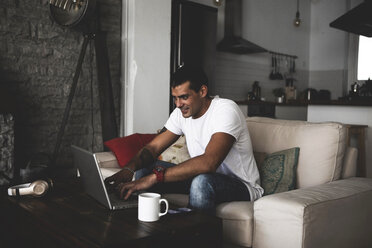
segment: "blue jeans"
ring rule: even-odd
[[[189,194],[189,207],[214,213],[216,205],[220,203],[234,201],[250,201],[250,195],[248,190],[244,183],[243,183],[238,179],[219,173],[209,173],[207,174],[200,174],[190,180],[169,183],[157,184],[149,190],[160,193],[174,193]],[[159,165],[168,168],[176,165],[174,164],[162,161],[156,161],[154,164],[147,168],[136,171],[136,180],[144,176],[151,174],[154,167]]]

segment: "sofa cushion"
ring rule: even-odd
[[[104,141],[104,145],[108,147],[115,155],[118,161],[120,167],[124,167],[140,150],[156,136],[156,134],[140,134],[136,133],[131,135],[123,137],[115,138],[105,142]]]
[[[260,163],[258,161],[258,168],[260,173],[261,185],[264,189],[264,195],[269,195],[275,193],[283,192],[295,189],[296,179],[296,175],[299,152],[300,149],[297,147],[266,155],[264,161]]]
[[[247,123],[252,142],[253,150],[259,152],[264,152],[270,154],[277,151],[288,149],[294,147],[300,147],[301,155],[299,157],[297,171],[297,188],[312,186],[336,180],[340,178],[342,169],[342,163],[345,147],[346,129],[342,124],[333,122],[319,123],[312,123],[304,121],[282,120],[260,117],[247,117]]]
[[[252,247],[253,231],[253,202],[247,201],[237,201],[235,202],[230,202],[219,204],[216,209],[216,215],[222,219],[223,227],[223,236],[224,242],[231,244],[247,247]]]
[[[94,154],[100,168],[119,168],[119,164],[115,156],[112,152],[98,152]]]

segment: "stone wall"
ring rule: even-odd
[[[0,89],[5,87],[15,99],[17,107],[15,118],[15,159],[17,167],[24,167],[32,156],[40,152],[45,152],[52,155],[60,126],[78,58],[83,40],[83,35],[77,31],[61,27],[50,17],[48,0],[0,0]],[[103,149],[100,120],[99,99],[97,88],[97,81],[94,46],[92,41],[87,49],[75,96],[73,101],[69,120],[65,130],[57,164],[61,168],[72,168],[72,157],[69,146],[74,144],[92,151],[98,151]],[[120,85],[120,56],[121,0],[106,0],[101,2],[99,11],[101,22],[101,29],[107,32],[107,41],[111,79],[114,94],[117,123],[119,119]]]

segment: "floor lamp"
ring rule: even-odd
[[[98,84],[100,99],[100,105],[102,132],[102,137],[104,141],[117,137],[117,128],[110,74],[106,40],[106,33],[100,30],[98,10],[98,3],[94,0],[50,0],[49,5],[52,18],[59,24],[65,27],[72,28],[82,32],[84,38],[83,42],[77,63],[72,83],[60,127],[57,136],[57,138],[50,164],[51,169],[55,167],[65,129],[68,119],[72,103],[74,97],[86,50],[90,40],[94,40],[96,59]]]

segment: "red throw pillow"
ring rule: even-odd
[[[156,134],[140,134],[136,133],[131,135],[124,137],[115,138],[108,141],[104,142],[104,145],[108,147],[115,155],[121,168],[124,167],[138,152],[156,136]]]

